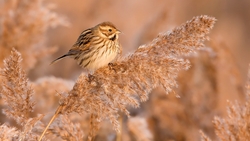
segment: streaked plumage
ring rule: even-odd
[[[114,60],[120,52],[122,50],[118,41],[118,34],[121,32],[110,22],[104,22],[97,25],[96,26],[83,31],[80,35],[76,42],[71,48],[68,53],[58,58],[51,63],[52,64],[68,56],[74,58],[81,67],[91,70],[94,70],[106,65]]]

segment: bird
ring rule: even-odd
[[[53,64],[66,57],[70,57],[77,61],[77,64],[81,67],[91,71],[93,71],[106,65],[107,65],[116,59],[121,52],[122,49],[120,44],[118,40],[118,36],[121,32],[121,31],[117,29],[113,23],[109,22],[103,22],[91,28],[84,30],[79,36],[77,40],[66,54],[63,55],[51,62],[51,64]]]

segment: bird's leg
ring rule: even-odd
[[[89,73],[88,76],[89,82],[93,81],[95,77],[93,75]]]
[[[115,64],[111,63],[108,64],[110,70],[114,70],[116,73],[115,67],[114,69]]]
[[[112,63],[110,63],[108,65],[110,69],[114,64]]]
[[[93,73],[95,72],[92,70],[87,70],[88,78],[89,80],[87,81],[92,82],[93,81],[95,77],[94,77]]]

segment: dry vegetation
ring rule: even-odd
[[[216,22],[215,18],[203,15],[195,17],[179,26],[174,27],[171,31],[160,33],[153,41],[149,42],[157,32],[152,27],[162,28],[170,18],[165,14],[169,12],[165,6],[152,21],[144,25],[145,29],[138,34],[134,46],[146,41],[149,43],[139,46],[136,50],[125,57],[121,57],[114,63],[112,67],[106,66],[95,71],[90,79],[83,71],[77,78],[76,82],[52,76],[31,76],[39,73],[33,71],[45,66],[40,72],[47,69],[47,65],[42,64],[35,66],[38,62],[49,61],[43,58],[52,54],[57,49],[46,44],[48,30],[54,27],[69,25],[67,21],[53,11],[53,5],[45,5],[42,0],[35,0],[31,2],[27,0],[18,0],[0,1],[1,5],[0,16],[0,95],[0,105],[2,112],[0,116],[0,140],[38,140],[52,116],[56,115],[56,118],[50,126],[42,140],[66,140],[75,141],[79,140],[112,141],[163,141],[174,140],[179,141],[188,140],[224,140],[240,140],[244,141],[249,139],[250,83],[250,65],[246,90],[240,76],[237,64],[227,45],[221,40],[211,40],[209,47],[204,44],[210,31]],[[227,99],[239,99],[235,102],[229,102],[230,106],[226,112],[225,107]],[[101,2],[95,6],[101,8]],[[36,78],[33,82],[28,77]],[[86,1],[86,5],[92,5]],[[84,12],[91,13],[91,7],[89,11]],[[62,74],[61,68],[58,72]],[[84,18],[89,18],[87,14]],[[57,109],[58,114],[54,114]],[[245,105],[241,104],[244,100]]]
[[[38,58],[43,57],[54,52],[56,48],[52,47],[48,48],[45,44],[45,38],[46,32],[50,27],[54,27],[60,25],[68,25],[63,18],[59,17],[56,13],[52,12],[49,5],[45,6],[43,5],[41,0],[35,0],[31,2],[28,0],[24,0],[20,1],[14,0],[6,1],[2,0],[0,8],[1,20],[1,35],[0,46],[1,50],[0,55],[0,59],[2,60],[7,57],[10,53],[11,48],[15,47],[18,51],[22,53],[24,60],[22,64],[26,70],[33,68]],[[3,66],[1,61],[0,66]]]

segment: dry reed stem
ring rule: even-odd
[[[63,105],[60,105],[57,109],[55,113],[51,119],[48,124],[39,138],[38,141],[41,141],[42,139],[49,127],[56,118],[61,111],[63,107]]]

